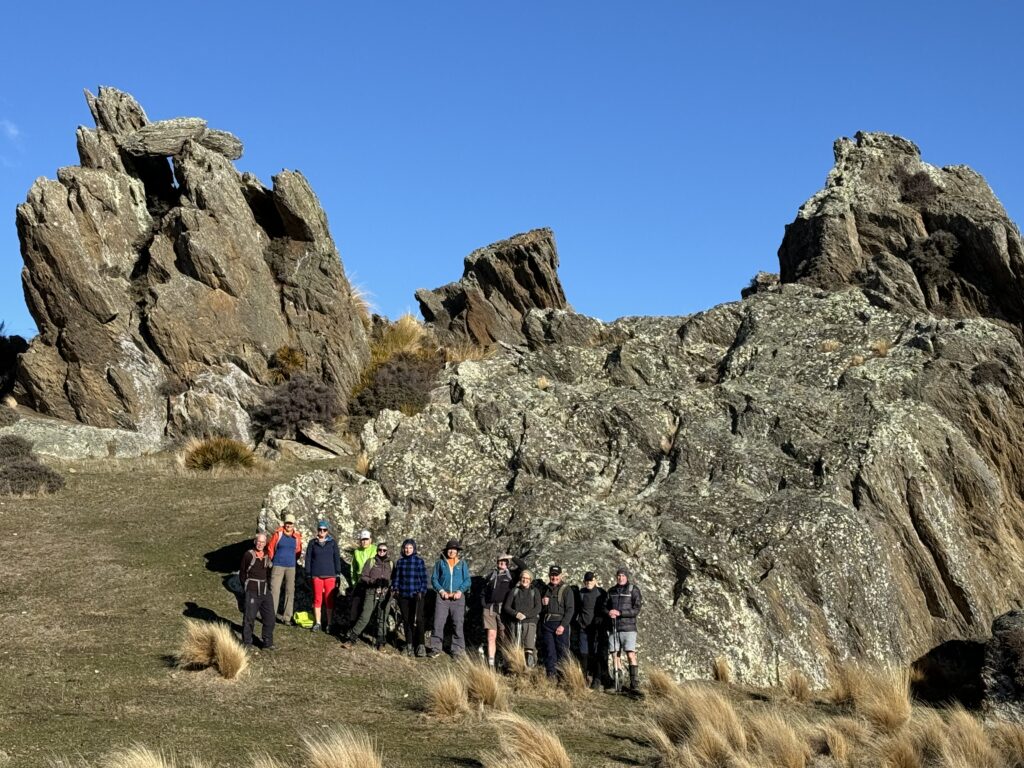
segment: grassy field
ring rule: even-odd
[[[211,766],[244,766],[255,749],[293,763],[303,736],[322,734],[339,724],[363,728],[379,742],[389,766],[473,766],[496,742],[494,727],[474,713],[454,722],[435,720],[421,710],[430,673],[451,664],[447,659],[413,660],[363,647],[346,650],[333,638],[279,625],[275,638],[279,652],[254,654],[250,668],[238,682],[223,681],[213,671],[189,672],[175,669],[172,661],[186,616],[240,623],[235,597],[223,585],[228,570],[236,569],[237,545],[253,534],[256,514],[268,489],[310,467],[284,461],[256,475],[209,477],[181,474],[168,457],[133,461],[82,463],[66,469],[67,489],[54,496],[35,499],[0,499],[0,521],[6,534],[0,562],[0,748],[0,766],[52,766],[57,760],[90,761],[121,746],[138,743],[184,756],[196,754]],[[583,705],[551,692],[535,697],[517,696],[514,710],[544,722],[559,734],[580,765],[646,765],[654,751],[636,740],[631,715],[639,705],[622,697],[595,694]]]

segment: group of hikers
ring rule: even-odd
[[[432,659],[443,653],[446,630],[450,630],[450,653],[455,658],[466,657],[465,622],[473,580],[459,540],[449,540],[431,569],[419,554],[414,539],[403,540],[398,560],[392,562],[386,542],[373,543],[370,530],[362,530],[351,553],[346,589],[342,584],[343,564],[340,547],[325,519],[318,522],[315,538],[305,549],[293,515],[287,513],[282,524],[271,534],[260,532],[242,558],[239,576],[244,595],[243,644],[252,648],[255,619],[262,623],[262,648],[273,649],[274,623],[293,623],[296,570],[301,567],[312,589],[313,621],[311,631],[339,632],[345,646],[352,646],[375,621],[377,629],[375,644],[380,649],[387,640],[389,610],[397,612],[395,624],[401,624],[404,654]],[[570,586],[559,565],[549,567],[547,583],[535,577],[520,559],[503,552],[479,586],[474,598],[481,613],[486,642],[480,646],[488,665],[495,668],[500,639],[521,647],[529,667],[541,662],[549,678],[559,675],[559,664],[575,650],[592,688],[625,686],[626,661],[628,665],[628,692],[638,690],[637,623],[643,597],[624,566],[617,569],[613,587],[602,589],[593,571],[585,572],[581,585]],[[348,599],[348,630],[342,633],[335,609],[336,597],[344,593]],[[429,646],[425,643],[427,608],[431,597],[434,604]],[[609,653],[614,664],[609,670]]]

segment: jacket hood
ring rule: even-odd
[[[401,549],[403,558],[405,557],[404,550],[405,546],[411,544],[413,548],[413,555],[418,554],[417,544],[415,540],[410,537],[402,542]]]

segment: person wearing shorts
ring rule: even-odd
[[[638,675],[638,667],[636,651],[637,635],[637,619],[642,606],[642,597],[639,587],[630,583],[630,572],[623,566],[616,571],[616,584],[607,592],[606,605],[610,628],[609,645],[610,652],[619,658],[624,650],[628,659],[630,680],[629,690],[634,693],[639,690]]]
[[[483,610],[483,621],[487,642],[487,662],[489,667],[494,668],[497,642],[498,636],[503,633],[504,629],[501,616],[504,602],[515,582],[512,573],[509,569],[512,559],[510,554],[502,554],[498,556],[495,569],[487,576],[481,595],[481,602]]]
[[[307,549],[305,562],[307,577],[311,580],[313,595],[313,607],[315,622],[310,631],[317,632],[322,629],[321,618],[323,618],[323,627],[330,631],[332,622],[335,594],[335,590],[340,581],[341,567],[340,551],[336,541],[330,534],[328,520],[319,520],[317,527],[316,537]]]

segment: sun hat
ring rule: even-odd
[[[287,513],[284,517],[283,523],[290,523],[294,524],[296,521],[295,515],[291,513]]]
[[[450,549],[454,549],[460,552],[462,548],[459,541],[455,538],[448,540],[443,549],[446,551]]]

